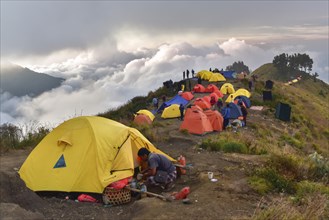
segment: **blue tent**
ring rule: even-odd
[[[236,119],[241,116],[242,116],[241,108],[236,104],[232,102],[230,104],[229,102],[230,114],[230,119]],[[225,108],[223,108],[221,113],[222,113],[223,116],[224,114],[224,112]]]
[[[244,96],[240,95],[242,96],[238,96],[234,99],[237,100],[235,99],[239,99],[245,104],[246,108],[250,108],[251,106],[251,102],[249,98],[245,96]]]
[[[183,104],[184,106],[188,104],[189,101],[188,101],[180,96],[181,95],[177,95],[175,96],[170,100],[162,104],[157,111],[158,113],[162,111],[167,107],[173,104],[179,104],[177,105]]]
[[[236,78],[236,72],[234,71],[220,71],[221,74],[227,79],[232,79]]]

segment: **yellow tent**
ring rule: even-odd
[[[251,94],[248,90],[241,88],[237,90],[234,94],[237,96],[242,96],[240,95],[245,96],[249,98],[250,98]]]
[[[225,83],[221,86],[220,91],[224,94],[231,94],[235,93],[235,90],[232,84],[230,83]]]
[[[164,109],[162,113],[161,118],[167,119],[168,118],[175,118],[180,117],[180,113],[179,106],[178,104],[173,104],[169,106]]]
[[[227,103],[235,101],[233,100],[238,96],[245,96],[249,98],[250,98],[251,95],[249,91],[245,89],[238,89],[236,92],[228,96],[225,102]]]
[[[226,81],[226,79],[222,74],[218,73],[213,73],[210,79],[209,78],[209,82],[215,82]]]
[[[143,110],[139,110],[139,111],[135,113],[139,114],[143,114],[149,116],[149,118],[153,121],[155,117],[151,111],[145,109],[141,109]]]
[[[206,70],[202,70],[198,72],[196,76],[200,78],[205,80],[209,80],[213,74],[213,72]]]
[[[137,159],[137,151],[142,147],[147,147],[151,152],[155,152],[163,154],[173,161],[173,159],[159,150],[137,130],[126,126],[113,120],[95,116],[81,116],[67,121],[58,126],[41,141],[30,154],[25,161],[19,171],[20,176],[24,181],[28,188],[34,191],[53,191],[102,193],[105,187],[111,183],[133,175],[134,168],[138,166]]]

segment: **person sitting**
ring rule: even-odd
[[[146,148],[140,148],[138,152],[138,156],[144,161],[148,161],[148,168],[144,170],[141,171],[141,174],[143,174],[143,179],[145,179],[147,184],[150,185],[160,186],[166,191],[167,191],[171,190],[174,186],[174,181],[175,181],[177,177],[177,173],[176,168],[172,162],[165,156],[161,154],[152,153]]]

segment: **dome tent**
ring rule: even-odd
[[[166,155],[171,161],[175,160],[159,150],[136,129],[124,125],[118,122],[105,118],[94,116],[83,116],[71,119],[61,124],[48,134],[34,149],[26,159],[19,171],[20,176],[30,190],[37,191],[87,192],[92,193],[102,193],[105,187],[114,182],[134,175],[134,168],[138,166],[137,159],[137,153],[140,148],[145,147],[152,152],[160,153]]]

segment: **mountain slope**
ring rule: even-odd
[[[1,92],[8,92],[15,96],[21,96],[28,95],[33,97],[39,95],[44,92],[60,86],[64,79],[50,76],[46,74],[40,73],[35,72],[27,68],[23,68],[17,65],[10,64],[3,67],[1,67]]]

